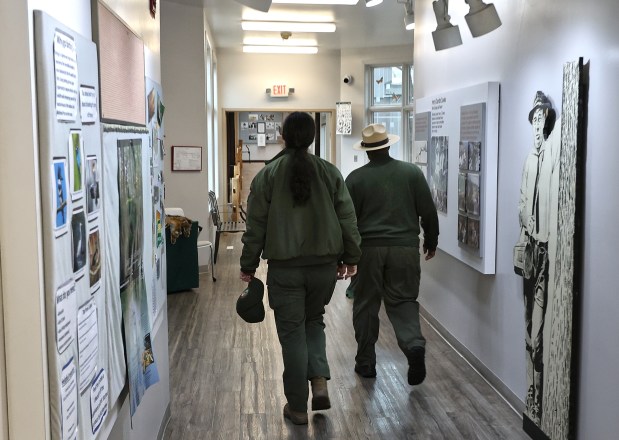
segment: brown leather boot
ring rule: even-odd
[[[293,424],[297,425],[301,425],[308,424],[308,417],[307,413],[295,411],[290,408],[288,403],[284,406],[283,413],[284,418],[288,418]]]
[[[328,391],[327,382],[326,378],[322,377],[315,377],[311,379],[310,378],[312,390],[312,411],[325,410],[331,407]]]

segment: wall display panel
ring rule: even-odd
[[[283,121],[283,116],[282,112],[239,112],[239,139],[248,144],[258,144],[259,134],[264,134],[264,145],[277,143],[281,141],[281,132]]]
[[[412,160],[425,172],[439,216],[440,229],[439,248],[484,274],[495,274],[498,149],[499,83],[489,82],[478,85],[421,98],[416,101],[415,128],[415,140]]]
[[[582,196],[582,176],[586,128],[587,80],[582,59],[564,64],[561,114],[553,107],[552,100],[540,90],[535,94],[529,116],[533,131],[533,146],[524,163],[519,208],[520,238],[514,249],[514,270],[522,276],[525,308],[527,387],[523,425],[526,432],[534,439],[569,439],[574,437],[575,373],[575,348],[573,319],[579,285],[580,254],[578,250],[581,233],[580,229],[583,203]]]
[[[103,427],[112,426],[115,417],[110,410],[118,398],[126,380],[120,314],[116,318],[112,311],[121,304],[117,291],[101,274],[106,272],[106,250],[100,245],[107,232],[101,214],[101,203],[106,194],[100,186],[101,134],[98,118],[92,116],[93,100],[97,100],[99,83],[96,45],[41,11],[35,11],[34,17],[37,97],[39,140],[39,161],[43,218],[42,222],[48,359],[51,439],[95,439]],[[86,100],[78,91],[83,89],[92,91]],[[97,406],[93,414],[91,404],[94,398]]]

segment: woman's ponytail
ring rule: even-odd
[[[288,116],[284,122],[282,135],[285,141],[286,148],[293,150],[290,165],[290,180],[289,184],[295,204],[303,205],[308,201],[311,195],[311,184],[315,176],[315,172],[314,167],[307,150],[313,141],[315,134],[315,125],[313,120],[309,114],[302,112],[293,112]]]

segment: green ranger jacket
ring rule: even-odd
[[[354,207],[342,175],[334,165],[312,154],[309,157],[315,169],[315,176],[311,185],[311,196],[305,204],[296,207],[289,187],[290,173],[290,162],[293,151],[285,149],[276,156],[256,175],[251,184],[247,212],[247,228],[241,239],[244,245],[240,262],[242,272],[253,273],[259,265],[260,256],[271,264],[295,266],[303,266],[333,262],[341,262],[351,265],[357,264],[361,255],[360,245],[361,239],[358,231]]]
[[[350,173],[346,180],[346,183],[355,206],[363,246],[419,246],[419,236],[422,226],[424,233],[424,244],[428,250],[436,250],[439,232],[439,225],[437,213],[426,179],[422,172],[416,165],[387,157],[374,160]]]

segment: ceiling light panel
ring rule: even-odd
[[[315,5],[356,5],[359,0],[273,0],[272,3],[275,4],[294,4]]]
[[[279,37],[247,37],[243,39],[243,44],[246,45],[269,46],[275,45],[288,46],[317,46],[317,40],[307,38],[305,39],[292,37],[286,40],[278,36]]]
[[[319,13],[315,11],[311,13],[302,13],[291,11],[274,11],[267,13],[262,13],[257,11],[247,10],[242,13],[242,20],[249,21],[276,21],[299,22],[312,22],[321,23],[328,22],[330,23],[334,21],[334,17],[332,13],[327,11]]]
[[[243,53],[266,53],[289,54],[315,54],[319,51],[317,47],[295,46],[249,46],[245,45],[247,46],[243,46]]]
[[[337,26],[333,23],[322,23],[300,22],[261,21],[242,21],[241,24],[244,31],[272,31],[276,32],[279,31],[302,32],[335,32]]]

